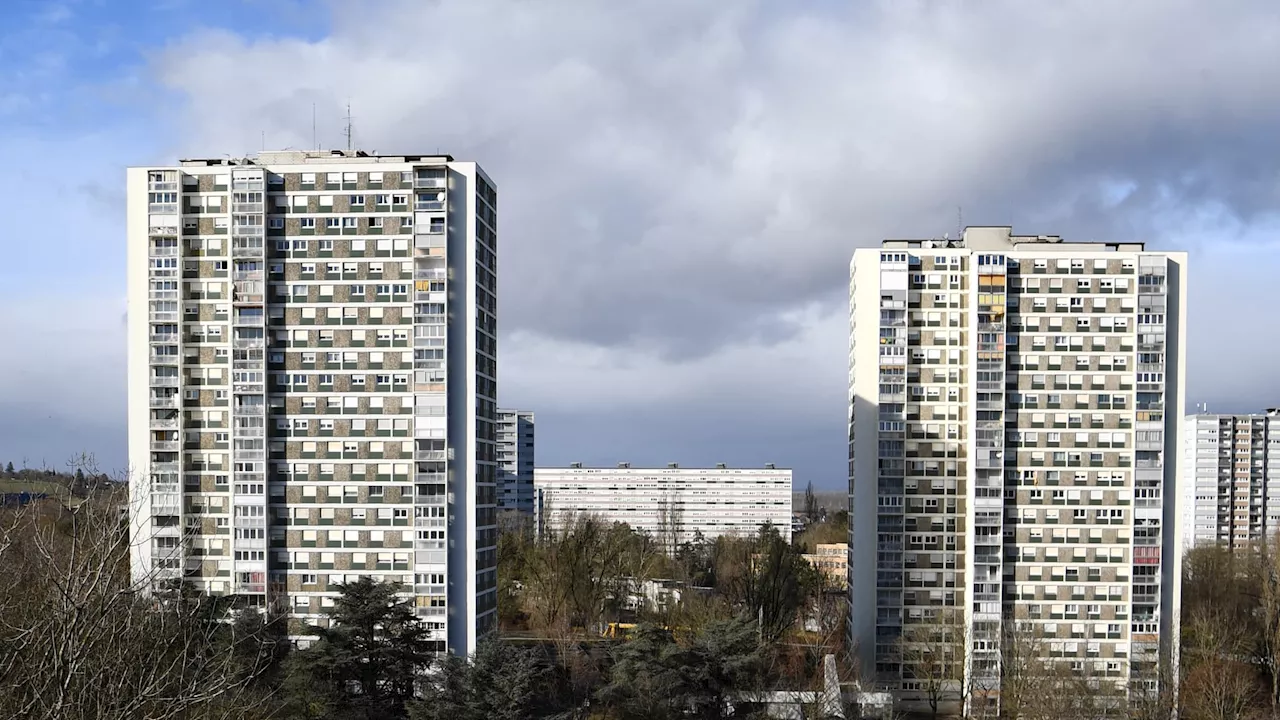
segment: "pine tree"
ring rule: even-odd
[[[287,663],[284,691],[289,708],[288,717],[389,719],[406,718],[406,706],[415,695],[415,688],[440,648],[428,636],[429,630],[416,616],[410,601],[400,597],[401,585],[376,582],[363,576],[355,582],[338,585],[341,593],[330,613],[330,627],[312,627],[309,631],[320,639],[307,649],[293,653]]]

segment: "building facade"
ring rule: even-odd
[[[868,678],[894,690],[908,706],[930,690],[910,666],[931,623],[958,622],[953,638],[963,649],[964,688],[986,688],[979,702],[998,703],[1000,644],[1012,637],[1034,637],[1047,658],[1087,677],[1102,698],[1155,691],[1162,651],[1176,664],[1181,552],[1177,490],[1183,406],[1186,254],[1148,251],[1140,244],[1067,243],[1054,236],[1014,236],[1009,228],[967,228],[959,240],[886,241],[880,249],[857,249],[851,262],[850,423],[850,634]]]
[[[535,417],[532,411],[498,409],[497,447],[498,472],[497,495],[498,511],[517,511],[532,516],[534,509],[535,430]]]
[[[848,573],[848,554],[849,548],[847,543],[820,543],[814,548],[814,552],[804,554],[803,558],[822,574],[832,588],[846,589],[847,585]]]
[[[568,468],[536,468],[535,477],[537,527],[540,532],[558,531],[575,517],[591,515],[609,522],[623,522],[660,540],[670,551],[700,534],[709,540],[722,535],[752,536],[758,533],[762,525],[772,524],[787,541],[791,541],[792,471],[769,465],[762,469],[717,468],[682,468],[674,463],[665,468],[634,468],[623,462],[615,468],[588,468],[576,463]]]
[[[306,623],[323,624],[341,583],[364,575],[405,585],[440,650],[470,652],[496,619],[496,187],[477,164],[440,156],[372,156],[362,152],[284,152],[241,159],[184,160],[173,166],[129,168],[127,176],[129,448],[136,574],[163,584],[185,584],[201,594],[233,597],[244,606],[288,605],[296,634]]]
[[[1187,545],[1218,545],[1235,548],[1270,537],[1280,529],[1280,409],[1269,409],[1263,414],[1236,415],[1222,414],[1195,414],[1186,416],[1183,472],[1184,538]]]

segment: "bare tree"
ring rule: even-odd
[[[920,701],[928,710],[931,718],[937,718],[940,714],[958,712],[964,700],[965,660],[968,634],[963,613],[957,608],[938,608],[932,616],[906,625],[900,640],[901,654],[904,667],[904,676],[918,684]]]
[[[88,497],[72,508],[52,499],[0,512],[0,564],[6,571],[0,578],[0,716],[65,720],[142,717],[158,720],[181,718],[253,717],[265,704],[254,682],[266,667],[273,652],[269,637],[244,637],[247,625],[227,623],[221,608],[179,592],[156,594],[157,576],[130,573],[131,543],[152,538],[131,532],[121,512],[129,498],[123,482],[89,489]]]

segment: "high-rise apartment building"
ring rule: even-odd
[[[497,447],[498,472],[497,493],[497,504],[499,511],[516,511],[532,515],[534,508],[535,428],[535,417],[532,411],[498,409]]]
[[[1234,548],[1273,536],[1280,527],[1280,409],[1270,409],[1264,414],[1238,415],[1214,414],[1195,414],[1186,416],[1183,471],[1184,537],[1187,545],[1218,545]]]
[[[440,156],[375,156],[364,153],[283,151],[242,159],[182,160],[175,166],[130,168],[127,173],[129,442],[136,571],[213,596],[233,596],[245,605],[288,604],[298,634],[305,623],[323,624],[341,583],[365,576],[403,583],[442,651],[469,652],[495,623],[496,333],[496,188],[477,164]]]
[[[1142,243],[1077,243],[1046,236],[1014,236],[1008,227],[967,228],[959,240],[887,240],[880,249],[858,249],[851,263],[850,421],[850,634],[867,677],[895,690],[906,705],[922,702],[932,689],[916,665],[939,656],[921,647],[940,623],[956,623],[948,637],[960,646],[965,676],[950,679],[953,702],[998,703],[1002,643],[1031,639],[1045,660],[1081,674],[1104,698],[1155,690],[1162,651],[1175,663],[1181,553],[1177,494],[1180,419],[1183,415],[1186,253],[1147,251]]]

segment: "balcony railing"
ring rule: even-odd
[[[150,450],[158,452],[176,452],[179,448],[179,443],[176,441],[152,441]]]
[[[235,349],[248,349],[265,348],[265,338],[256,338],[254,339],[237,339],[232,342]]]
[[[414,187],[421,189],[441,189],[445,188],[445,178],[432,178],[416,177],[414,181]]]
[[[152,236],[176,236],[178,233],[178,226],[150,226],[147,233]]]
[[[150,379],[150,386],[155,387],[178,387],[179,383],[179,378],[176,376],[152,376]]]
[[[178,203],[153,203],[148,206],[149,213],[160,214],[176,214],[178,211]]]
[[[232,203],[232,213],[243,213],[247,214],[254,213],[262,213],[264,209],[264,203]]]
[[[153,257],[170,257],[177,256],[178,252],[178,247],[152,247],[149,254]]]
[[[157,408],[177,408],[179,404],[179,398],[175,395],[168,397],[162,397],[152,396],[150,399],[150,407]]]
[[[174,192],[178,190],[178,182],[150,182],[147,189],[152,192]]]

